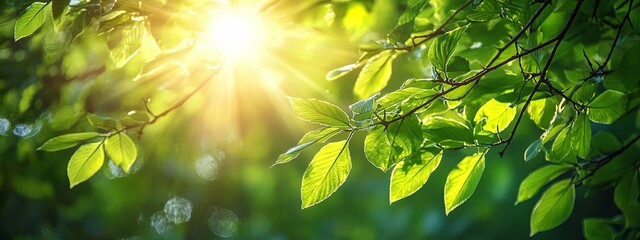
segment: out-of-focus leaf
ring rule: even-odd
[[[539,154],[542,149],[542,147],[541,140],[537,139],[528,146],[524,154],[524,160],[527,162],[533,159]]]
[[[94,138],[100,136],[100,134],[96,132],[83,132],[79,133],[75,133],[67,134],[51,138],[38,148],[38,150],[46,151],[50,152],[57,151],[69,148],[76,146],[80,142]]]
[[[639,187],[638,180],[637,171],[631,171],[623,176],[618,183],[615,189],[614,195],[614,199],[616,204],[618,208],[623,209],[627,208],[630,204],[637,204],[638,200],[639,192]]]
[[[284,153],[279,155],[277,160],[272,166],[272,167],[276,165],[286,163],[296,158],[300,153],[300,152],[313,144],[318,143],[322,143],[339,133],[341,129],[335,128],[321,128],[309,132],[304,135],[298,143],[298,145],[293,147],[289,149]]]
[[[336,69],[334,69],[328,72],[325,77],[327,80],[332,81],[337,79],[349,73],[359,67],[358,66],[357,64],[350,64]]]
[[[585,239],[590,240],[611,240],[615,239],[615,229],[607,223],[606,219],[590,218],[585,218],[583,221],[583,232]]]

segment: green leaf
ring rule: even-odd
[[[346,113],[336,106],[330,103],[324,101],[313,99],[303,99],[288,97],[298,117],[304,120],[331,127],[342,127],[344,128],[349,127],[349,119]]]
[[[509,103],[503,103],[498,101],[494,99],[491,99],[484,104],[477,112],[474,118],[474,121],[477,122],[484,118],[488,119],[487,120],[483,128],[483,130],[494,133],[500,132],[507,128],[513,120],[515,116],[517,111],[515,107],[511,107]]]
[[[298,145],[293,147],[289,149],[284,153],[279,155],[278,159],[276,161],[272,166],[272,167],[276,165],[286,163],[296,158],[300,153],[300,152],[313,144],[318,143],[322,143],[339,133],[341,129],[335,128],[321,128],[309,132],[304,135],[298,143]]]
[[[457,48],[458,42],[463,35],[469,25],[465,25],[465,26],[457,28],[435,38],[430,48],[428,55],[429,59],[431,63],[435,68],[440,70],[447,71],[446,67],[451,57]]]
[[[466,125],[462,123],[452,119],[448,119],[440,117],[432,117],[423,122],[423,132],[427,139],[437,143],[445,141],[456,141],[469,143],[473,143],[473,134],[471,129]]]
[[[361,114],[370,112],[374,109],[376,101],[375,101],[379,94],[375,94],[370,97],[357,102],[349,106],[349,109],[355,114]]]
[[[618,139],[612,133],[605,131],[601,131],[593,135],[591,143],[592,155],[596,156],[599,154],[604,154],[613,152],[620,148],[622,145]]]
[[[573,210],[575,197],[575,186],[572,184],[571,179],[568,179],[557,182],[546,190],[534,207],[531,216],[531,231],[530,236],[532,236],[539,232],[550,230],[558,226],[568,219]]]
[[[376,167],[386,172],[393,164],[395,161],[393,153],[394,149],[392,149],[391,144],[388,137],[384,127],[381,126],[376,128],[369,132],[365,138],[364,147],[365,155],[369,162],[373,164]]]
[[[401,103],[408,99],[410,99],[414,96],[428,96],[432,95],[436,93],[433,89],[424,89],[412,87],[407,87],[387,94],[383,96],[377,101],[380,106],[384,108],[389,108]]]
[[[626,109],[626,105],[627,101],[625,94],[621,92],[613,90],[608,90],[597,96],[595,100],[588,105],[589,108],[588,113],[589,119],[594,122],[606,124],[610,124],[612,123],[623,115]]]
[[[52,12],[51,8],[51,4],[42,2],[33,2],[30,6],[26,8],[24,12],[17,18],[14,29],[14,40],[17,41],[22,38],[26,37],[32,34],[43,25],[47,18],[47,16],[51,16]]]
[[[128,173],[131,167],[135,161],[137,157],[137,149],[133,141],[124,133],[119,133],[111,136],[106,139],[105,144],[105,148],[110,158],[119,166],[126,172]]]
[[[414,20],[419,13],[426,7],[428,6],[428,1],[416,1],[411,3],[409,7],[403,13],[400,17],[396,26],[388,35],[389,42],[394,43],[404,43],[410,36],[413,30],[414,24]]]
[[[591,129],[590,122],[585,114],[583,114],[578,116],[574,122],[571,130],[571,134],[573,146],[573,148],[576,152],[578,156],[582,158],[586,158],[589,152],[591,143]]]
[[[592,218],[585,218],[583,221],[583,232],[585,239],[590,240],[611,240],[615,239],[615,229],[608,224],[606,219]]]
[[[542,99],[534,100],[529,103],[527,110],[530,118],[539,128],[544,129],[548,129],[552,120],[555,115],[557,102],[554,98],[544,98]]]
[[[302,209],[307,208],[316,204],[327,198],[341,186],[345,181],[351,169],[351,158],[348,146],[348,141],[342,141],[330,143],[321,148],[312,160],[303,175],[301,191],[302,201]]]
[[[392,65],[393,61],[396,56],[393,51],[384,51],[368,60],[368,61],[358,76],[354,88],[354,92],[359,99],[364,99],[383,89],[387,85],[392,73]]]
[[[115,29],[110,32],[108,41],[110,49],[111,49],[110,54],[117,68],[123,67],[141,48],[147,33],[144,22],[140,21],[135,21],[132,23],[119,25],[115,27]]]
[[[443,154],[442,150],[433,149],[430,151],[426,151],[420,155],[416,154],[417,158],[415,161],[402,161],[397,164],[392,172],[390,182],[390,203],[395,202],[412,194],[419,190],[427,181],[432,172],[437,168],[441,160]]]
[[[422,139],[419,122],[416,117],[409,117],[400,121],[392,123],[386,130],[381,126],[374,129],[366,136],[364,145],[365,155],[370,162],[375,166],[385,172],[391,167],[399,161],[411,155],[413,150],[418,148]]]
[[[620,180],[616,186],[614,194],[614,200],[619,209],[623,209],[627,208],[630,204],[637,204],[639,193],[639,187],[638,180],[637,171],[632,171],[623,176]]]
[[[337,79],[341,77],[346,75],[354,70],[360,66],[356,64],[350,64],[336,69],[334,69],[328,72],[325,77],[327,80],[332,81]]]
[[[564,160],[566,156],[571,156],[574,152],[573,146],[572,141],[571,143],[572,138],[570,134],[570,128],[565,127],[557,136],[553,143],[551,151],[548,154],[548,160],[552,162],[560,162]]]
[[[542,149],[541,139],[537,139],[528,146],[525,152],[524,156],[524,160],[527,162],[533,159],[539,154]]]
[[[567,165],[559,165],[554,164],[550,165],[547,165],[536,170],[531,173],[524,179],[520,185],[517,198],[516,205],[533,197],[543,186],[552,181],[564,173],[568,171],[571,167]]]
[[[100,136],[100,134],[96,132],[83,132],[77,133],[67,134],[51,138],[38,148],[38,150],[46,151],[50,152],[57,151],[73,147],[82,141],[83,141]]]
[[[68,164],[67,173],[69,180],[71,188],[85,181],[94,175],[101,167],[104,161],[104,152],[102,142],[96,142],[94,143],[90,143],[80,146],[74,153],[71,157]]]
[[[113,130],[117,130],[118,128],[118,122],[114,119],[98,117],[97,115],[91,114],[87,114],[87,119],[91,125],[101,129],[110,131]]]
[[[444,198],[446,214],[448,215],[450,212],[463,203],[473,194],[479,182],[485,167],[485,161],[484,154],[479,154],[478,153],[466,157],[459,162],[455,169],[450,172],[446,180],[445,187]]]

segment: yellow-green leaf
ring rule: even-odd
[[[272,167],[276,165],[286,163],[294,159],[299,155],[302,150],[313,144],[320,142],[320,143],[324,142],[328,139],[340,132],[340,129],[336,128],[321,128],[307,133],[303,136],[296,146],[289,149],[284,153],[279,155],[278,159],[276,161],[272,166]]]
[[[46,3],[42,2],[34,2],[17,18],[14,29],[14,40],[17,41],[22,38],[26,37],[32,34],[43,25],[47,18],[47,16],[51,16],[52,12],[51,8],[51,4]]]
[[[390,183],[390,203],[392,203],[408,196],[419,190],[427,181],[431,174],[438,166],[441,160],[443,151],[426,151],[419,155],[413,155],[419,157],[410,161],[405,160],[398,163],[395,167],[392,173]]]
[[[66,134],[52,138],[47,141],[41,146],[37,149],[39,150],[52,152],[61,150],[73,147],[82,141],[86,140],[100,136],[100,134],[96,132],[83,132],[79,133]]]
[[[96,142],[94,143],[90,143],[80,146],[74,153],[71,157],[68,164],[67,173],[69,180],[71,188],[85,181],[94,175],[101,167],[104,161],[104,154],[102,142]]]
[[[392,73],[392,65],[395,55],[392,51],[384,51],[368,60],[368,61],[358,76],[354,88],[354,92],[359,99],[364,99],[383,89],[387,85]]]
[[[477,153],[471,156],[467,156],[459,162],[455,169],[450,172],[446,180],[445,187],[444,198],[446,214],[448,215],[450,212],[463,203],[473,194],[479,182],[485,167],[485,161],[484,154]]]
[[[522,202],[529,199],[535,195],[543,186],[552,181],[567,171],[572,168],[568,165],[562,165],[552,164],[540,168],[531,173],[524,179],[520,185],[518,193],[517,200],[515,204]]]
[[[302,180],[301,194],[302,202],[302,209],[307,208],[316,204],[327,198],[339,188],[345,181],[351,169],[351,158],[348,146],[348,141],[342,141],[330,143],[321,148],[314,157],[305,171]]]
[[[431,63],[436,69],[446,71],[446,67],[451,57],[457,48],[458,42],[463,35],[469,25],[465,25],[465,26],[457,28],[437,37],[433,42],[429,50],[428,56]]]
[[[531,216],[531,224],[530,222],[531,231],[530,236],[532,236],[539,232],[550,230],[558,226],[568,219],[573,209],[575,197],[575,188],[570,179],[565,179],[554,184],[545,191],[534,207]]]
[[[349,119],[346,113],[336,106],[330,103],[324,101],[313,99],[303,99],[288,97],[298,117],[304,120],[323,125],[333,127],[349,127]]]
[[[124,133],[119,133],[111,136],[106,139],[105,146],[107,152],[110,158],[119,166],[126,172],[128,173],[131,167],[135,161],[137,157],[137,151],[136,147],[134,143],[129,136]]]
[[[498,101],[494,99],[491,99],[484,104],[477,112],[474,118],[474,122],[478,122],[485,117],[487,119],[483,129],[485,131],[496,133],[500,132],[507,128],[513,120],[515,116],[517,111],[515,107],[511,107],[509,103],[503,103]]]

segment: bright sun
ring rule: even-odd
[[[263,49],[265,40],[268,37],[265,30],[267,27],[264,21],[250,11],[244,11],[236,10],[232,11],[217,12],[212,18],[209,24],[205,39],[214,49],[224,54],[226,58],[231,59],[245,58],[250,56],[254,56],[260,53]]]

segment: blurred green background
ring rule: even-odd
[[[338,81],[328,82],[323,79],[327,71],[353,62],[358,57],[357,46],[359,39],[381,37],[393,27],[399,14],[396,1],[378,1],[371,15],[370,32],[354,32],[353,22],[325,26],[304,20],[315,29],[312,35],[291,39],[287,47],[274,50],[287,67],[268,63],[262,67],[278,73],[281,79],[275,87],[254,82],[260,78],[240,64],[230,71],[239,81],[235,81],[223,100],[211,96],[224,82],[214,82],[209,91],[203,91],[186,105],[158,123],[148,127],[136,143],[140,152],[135,173],[126,175],[105,163],[101,171],[87,182],[69,190],[66,172],[67,162],[73,150],[50,153],[35,150],[43,141],[63,133],[90,129],[82,112],[88,111],[105,115],[121,115],[130,110],[140,110],[140,95],[146,92],[170,102],[180,96],[180,92],[167,88],[128,87],[111,79],[127,79],[131,74],[125,71],[113,73],[110,77],[69,80],[69,69],[78,70],[77,76],[97,68],[91,64],[101,59],[101,51],[88,45],[87,49],[56,49],[43,33],[17,42],[13,41],[13,20],[28,3],[0,3],[0,117],[7,122],[0,122],[0,239],[216,239],[230,236],[239,239],[522,239],[528,237],[529,219],[534,199],[514,207],[518,185],[529,172],[541,166],[542,158],[525,164],[522,156],[525,149],[541,132],[527,119],[519,130],[514,143],[502,159],[494,151],[487,154],[487,167],[475,194],[464,204],[446,217],[443,204],[443,188],[446,175],[464,155],[455,151],[445,151],[442,164],[422,189],[410,197],[390,205],[388,200],[389,174],[380,172],[365,159],[361,145],[364,135],[356,135],[352,145],[353,169],[346,183],[326,201],[301,211],[300,188],[302,174],[317,148],[306,151],[290,164],[269,168],[278,155],[294,145],[303,134],[314,127],[296,118],[285,96],[329,100],[344,108],[354,101],[351,91],[356,74],[352,73]],[[534,239],[582,239],[581,219],[585,217],[609,217],[617,214],[610,191],[584,198],[585,192],[579,189],[575,209],[570,219],[557,229],[536,235]],[[190,201],[190,219],[185,223],[173,224],[153,218],[174,196]],[[391,85],[386,89],[395,89],[404,79],[425,75],[418,62],[408,53],[396,61]],[[307,18],[325,18],[321,9]],[[76,58],[60,64],[59,57],[68,58]],[[66,73],[62,74],[55,69],[67,67]],[[231,105],[222,108],[221,100]],[[361,1],[367,7],[370,1]]]

